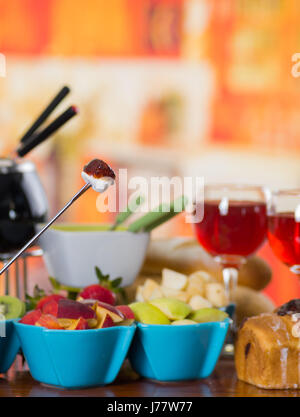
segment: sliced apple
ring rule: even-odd
[[[213,322],[222,321],[229,316],[228,315],[228,314],[218,309],[212,308],[203,308],[198,310],[191,313],[188,318],[191,320],[198,322],[196,323]]]
[[[171,320],[180,320],[184,319],[192,312],[192,308],[186,303],[176,299],[172,298],[159,298],[161,299],[152,300],[150,303],[159,309]]]
[[[120,305],[115,307],[122,312],[125,318],[122,322],[119,323],[119,325],[126,326],[128,326],[132,324],[135,320],[135,318],[133,310],[127,305]]]
[[[218,307],[222,307],[228,304],[228,300],[225,294],[225,290],[223,285],[219,283],[207,283],[205,287],[205,298],[212,303],[213,306]]]
[[[163,297],[174,298],[180,300],[184,302],[187,302],[189,297],[188,296],[187,292],[173,289],[165,287],[161,287],[162,295]],[[160,298],[162,297],[158,297],[156,298]]]
[[[58,302],[57,318],[70,319],[78,319],[81,317],[85,319],[88,319],[95,318],[95,313],[93,309],[88,305],[75,301],[68,299],[60,299]]]
[[[132,310],[133,310],[135,318],[135,320],[145,324],[170,324],[170,322],[166,315],[159,309],[153,305],[143,302],[136,302],[129,305]]]
[[[97,329],[104,328],[112,327],[116,324],[115,323],[112,318],[108,313],[106,309],[106,312],[103,308],[101,315],[99,311],[98,312],[97,314],[98,318],[98,323],[96,327]]]
[[[191,297],[189,301],[189,305],[191,306],[193,310],[197,310],[203,308],[207,308],[212,307],[212,303],[203,297],[199,295],[195,295]]]
[[[102,318],[106,313],[110,316],[114,323],[118,323],[124,320],[125,318],[124,314],[120,311],[116,307],[106,303],[98,301],[97,304],[96,313],[99,323],[99,317]]]
[[[143,286],[142,292],[143,298],[147,301],[152,298],[153,298],[153,294],[157,293],[161,293],[159,284],[155,281],[151,279],[147,278]]]
[[[205,292],[205,285],[208,281],[206,280],[205,275],[206,273],[202,271],[197,271],[189,276],[188,281],[188,283],[186,291],[189,297],[196,295],[204,296]]]
[[[183,290],[187,287],[188,279],[186,275],[182,274],[172,270],[165,268],[162,272],[162,286],[168,288],[170,288],[176,290]]]
[[[87,320],[81,317],[82,318],[80,318],[76,320],[71,320],[74,322],[65,330],[85,330],[89,328]]]
[[[136,301],[139,302],[144,302],[145,300],[143,296],[143,286],[138,286],[136,292]]]
[[[201,281],[206,283],[215,281],[214,280],[213,278],[208,272],[201,270],[197,271],[195,271],[195,272],[189,275],[189,280],[192,282],[197,282]]]
[[[182,320],[177,320],[172,322],[171,324],[174,325],[186,325],[197,324],[197,322],[189,319],[184,319]]]

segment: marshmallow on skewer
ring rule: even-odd
[[[114,184],[115,180],[115,174],[113,170],[103,161],[99,159],[94,159],[85,166],[84,167],[81,175],[85,182],[91,185],[92,188],[97,192],[101,193],[105,191],[108,187]]]

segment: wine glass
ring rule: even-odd
[[[247,257],[257,251],[264,241],[267,233],[267,214],[266,193],[264,188],[258,186],[227,184],[219,185],[207,185],[204,189],[204,213],[202,221],[195,223],[195,232],[198,240],[205,250],[211,254],[222,267],[225,289],[228,300],[230,300],[232,292],[237,285],[238,271],[245,262]]]
[[[270,203],[268,207],[268,239],[271,247],[274,253],[283,263],[287,265],[292,272],[297,275],[300,275],[300,189],[295,189],[291,190],[282,190],[271,193]]]

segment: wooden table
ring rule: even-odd
[[[129,381],[125,381],[121,376],[112,384],[108,386],[78,390],[61,390],[54,388],[44,386],[33,380],[28,371],[16,371],[12,368],[7,375],[0,378],[0,397],[23,397],[56,396],[60,397],[85,396],[108,397],[189,397],[193,396],[206,397],[212,397],[269,396],[290,396],[295,397],[300,396],[300,390],[263,390],[244,383],[237,380],[232,359],[223,359],[219,361],[214,372],[209,378],[202,380],[177,383],[157,383],[143,379]]]

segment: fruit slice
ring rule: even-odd
[[[160,299],[152,300],[150,303],[159,309],[171,320],[181,320],[186,318],[192,311],[192,309],[189,305],[182,301],[172,298],[158,298]]]
[[[31,325],[36,325],[34,324],[38,321],[42,314],[42,311],[38,309],[39,310],[34,310],[27,313],[19,322],[20,323]]]
[[[120,324],[121,325],[130,325],[134,322],[135,318],[134,313],[130,307],[126,305],[119,305],[121,306],[117,306],[117,309],[122,312],[125,318]]]
[[[190,297],[194,295],[197,295],[204,296],[205,292],[205,286],[209,281],[210,280],[211,282],[211,278],[206,272],[202,271],[197,271],[199,272],[195,272],[189,276],[188,281],[187,289],[186,290],[189,296]]]
[[[141,302],[137,302],[129,305],[129,306],[132,310],[134,312],[135,320],[145,324],[170,324],[170,322],[167,316],[159,309],[153,305],[148,303]]]
[[[55,294],[51,294],[53,295],[46,296],[41,299],[38,303],[36,307],[36,309],[40,309],[43,313],[44,311],[44,307],[47,303],[55,301],[58,303],[59,300],[62,299],[66,299],[66,297],[61,296],[63,295]]]
[[[222,321],[228,317],[228,314],[220,310],[213,308],[203,308],[198,310],[191,313],[188,318],[197,322],[198,323],[213,322]]]
[[[40,318],[36,321],[35,325],[37,326],[44,327],[50,329],[59,329],[59,330],[63,329],[63,328],[55,317],[49,314],[42,314]]]
[[[184,302],[187,302],[189,297],[187,292],[173,289],[165,287],[161,287],[162,292],[162,296],[165,297],[170,298],[174,298],[180,300]],[[158,297],[156,298],[160,298],[162,297]]]
[[[77,320],[73,319],[66,319],[61,318],[57,319],[57,320],[61,327],[64,327],[62,328],[66,329],[73,325],[74,322],[77,322]]]
[[[197,324],[197,322],[189,319],[184,319],[182,320],[177,320],[172,322],[171,324],[174,325],[186,325]]]
[[[70,326],[65,329],[67,330],[85,330],[89,328],[87,320],[86,320],[82,317],[77,320],[72,320],[73,322]]]
[[[221,307],[225,306],[228,302],[228,300],[225,294],[225,290],[223,285],[219,283],[207,283],[205,287],[205,297],[211,302],[213,306],[217,307]]]
[[[96,314],[94,310],[89,306],[79,302],[73,300],[65,299],[61,299],[58,303],[58,307],[57,318],[61,318],[78,319],[81,317],[85,319],[91,319],[96,318]]]
[[[163,296],[161,289],[158,283],[151,279],[146,279],[146,280],[142,288],[142,295],[144,300],[148,301],[151,299],[158,298]]]
[[[195,284],[198,283],[202,282],[203,283],[213,282],[213,278],[208,272],[201,270],[197,271],[195,271],[195,272],[189,275],[189,281],[195,283]]]
[[[107,303],[108,304],[114,305],[116,300],[116,295],[111,291],[103,286],[102,286],[98,284],[94,284],[87,287],[79,294],[79,298],[88,299],[92,299]]]
[[[45,314],[50,314],[56,317],[58,312],[58,301],[54,300],[50,300],[50,301],[44,304],[42,308],[42,313]]]
[[[99,321],[97,327],[95,328],[105,328],[112,327],[116,324],[115,323],[109,314],[108,315],[107,312],[102,315],[99,314],[98,317],[99,317]]]
[[[188,279],[186,275],[177,272],[166,268],[162,270],[162,286],[168,288],[170,288],[176,290],[184,290],[188,282]]]
[[[191,306],[193,310],[196,310],[204,308],[208,308],[212,307],[212,306],[211,302],[199,295],[195,295],[191,297],[189,301],[189,305]]]
[[[95,328],[96,328],[96,327],[98,323],[97,318],[92,318],[94,319],[87,319],[88,326],[90,329]]]
[[[7,319],[5,320],[15,319],[23,316],[25,312],[25,303],[17,298],[16,297],[8,296],[0,296],[0,311],[1,319]]]
[[[101,318],[105,315],[106,315],[110,316],[114,323],[118,323],[123,321],[125,318],[124,314],[114,306],[101,302],[98,301],[97,304],[96,312],[98,320],[99,322],[99,317],[101,321]]]

